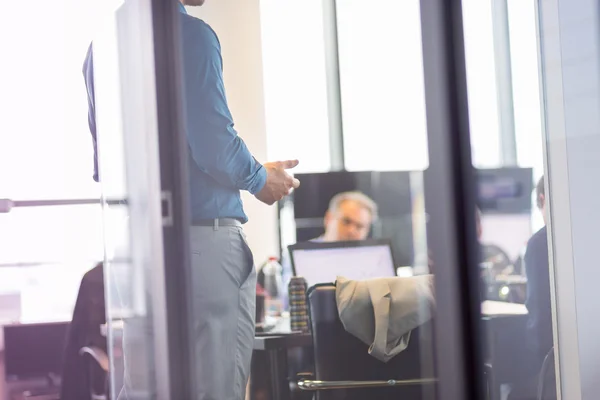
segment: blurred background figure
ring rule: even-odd
[[[325,215],[324,219],[325,233],[320,237],[313,240],[316,241],[331,242],[338,241],[349,241],[364,240],[368,237],[372,225],[377,219],[378,208],[376,203],[366,195],[357,191],[340,193],[333,197],[330,202],[329,208]]]

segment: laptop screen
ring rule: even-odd
[[[395,269],[390,242],[385,240],[368,240],[356,242],[314,243],[303,243],[289,246],[295,276],[300,276],[305,278],[309,287],[319,283],[335,282],[338,276],[358,280],[374,278],[395,276]]]

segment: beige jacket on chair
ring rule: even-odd
[[[386,362],[407,348],[410,338],[411,331],[430,320],[435,306],[433,283],[433,275],[424,275],[407,278],[396,277],[390,278],[380,278],[358,281],[351,280],[338,276],[336,284],[336,298],[339,315],[342,323],[346,330],[369,346],[369,354],[381,361]]]

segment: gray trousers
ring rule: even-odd
[[[244,400],[250,368],[255,329],[255,307],[256,273],[251,252],[241,226],[222,226],[216,229],[212,227],[192,227],[190,231],[191,247],[191,292],[190,329],[192,368],[190,381],[195,385],[193,389],[193,400]],[[119,394],[118,400],[147,400],[156,398],[152,354],[152,323],[151,316],[147,318],[130,319],[125,321],[123,342],[125,363],[124,387]]]
[[[223,226],[218,228],[208,227],[192,227],[190,232],[191,252],[192,300],[190,322],[190,337],[195,346],[192,350],[194,368],[192,380],[195,384],[195,400],[244,400],[247,383],[249,376],[255,329],[255,306],[256,274],[252,254],[241,226]]]

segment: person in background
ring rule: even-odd
[[[544,222],[544,226],[532,236],[528,243],[524,259],[528,286],[526,304],[528,311],[528,321],[527,325],[529,346],[540,365],[553,345],[550,284],[550,274],[548,250],[546,200],[543,176],[536,185],[536,201],[538,208],[542,214]]]
[[[317,242],[356,241],[365,240],[368,236],[371,230],[372,224],[378,219],[378,206],[372,199],[363,193],[358,191],[349,191],[337,194],[330,201],[328,209],[324,217],[324,226],[325,230],[324,234],[310,241]],[[284,253],[282,258],[283,276],[283,280],[285,288],[293,274],[291,263],[287,249],[284,249]]]
[[[524,380],[513,388],[509,400],[536,400],[538,377],[545,358],[553,347],[553,338],[550,285],[550,272],[548,250],[546,197],[545,196],[544,177],[542,177],[536,187],[536,204],[543,216],[544,226],[529,239],[524,258],[525,270],[527,281],[527,292],[526,305],[528,312],[526,331],[526,344],[529,352],[528,369],[529,374]]]
[[[266,205],[273,205],[300,185],[299,181],[285,171],[298,165],[297,160],[261,164],[254,157],[234,128],[234,122],[227,102],[223,78],[223,62],[220,42],[214,30],[202,20],[187,14],[186,6],[202,6],[205,0],[170,0],[179,7],[180,16],[183,77],[183,96],[185,111],[185,137],[187,138],[191,218],[190,225],[192,298],[190,324],[194,329],[190,332],[195,343],[190,350],[195,364],[191,381],[195,384],[193,398],[199,400],[243,400],[249,375],[255,329],[255,305],[256,275],[252,254],[241,226],[249,220],[243,209],[240,192],[246,190]],[[93,49],[91,45],[84,66],[84,74],[88,96],[88,119],[94,146],[94,180],[100,181],[96,148],[96,105],[94,93]],[[127,379],[122,397],[128,397],[129,386],[138,386],[140,390],[152,389],[152,383],[141,380],[139,384]],[[130,350],[130,363],[125,359],[128,371],[145,370],[149,365],[135,365],[135,352]],[[127,21],[128,13],[137,11],[129,6],[136,1],[124,1],[117,13]]]
[[[481,244],[481,240],[483,235],[482,220],[482,215],[481,211],[478,206],[477,208],[476,206],[475,211],[476,233],[479,244]],[[431,250],[428,250],[428,261],[429,265],[430,273],[433,273],[435,265]]]
[[[325,233],[312,241],[330,242],[341,241],[353,241],[364,240],[368,237],[372,224],[378,219],[378,208],[376,203],[370,198],[361,192],[355,191],[338,193],[331,199],[328,210],[325,215],[324,220]]]

